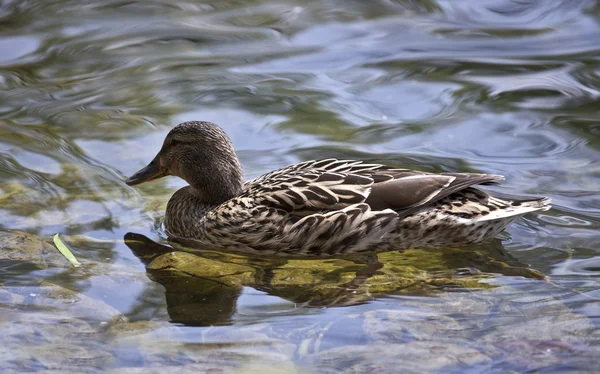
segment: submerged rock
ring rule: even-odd
[[[2,310],[4,320],[0,322],[0,366],[2,372],[15,373],[49,370],[61,370],[73,372],[96,370],[109,364],[112,359],[112,355],[98,339],[99,326],[77,318],[70,318],[50,310],[27,313]]]
[[[219,325],[229,323],[236,310],[236,302],[242,291],[242,284],[251,282],[252,276],[252,269],[245,266],[225,263],[208,259],[185,252],[173,252],[161,255],[150,262],[147,266],[147,270],[153,279],[165,287],[168,313],[172,321],[193,325]]]
[[[269,326],[265,324],[230,327],[214,327],[205,329],[182,327],[162,322],[149,323],[133,322],[122,322],[108,329],[111,337],[110,346],[115,347],[116,365],[115,373],[168,372],[206,372],[229,373],[268,373],[276,368],[273,372],[295,372],[295,366],[293,362],[294,346],[282,340],[272,338],[269,334]]]
[[[0,231],[0,269],[7,269],[25,263],[32,264],[36,268],[41,269],[45,269],[49,267],[56,267],[67,268],[72,266],[68,260],[54,247],[50,244],[36,236],[28,233],[16,231]]]
[[[431,344],[419,342],[413,342],[404,344],[380,344],[345,346],[328,350],[310,357],[306,363],[320,373],[385,373],[400,372],[405,373],[452,372],[461,372],[477,369],[476,372],[484,372],[491,367],[492,359],[484,353],[476,349],[455,344]]]
[[[544,287],[553,287],[552,284],[538,282],[531,294],[523,287],[517,289],[507,286],[471,293],[444,293],[429,299],[405,299],[398,309],[369,311],[364,314],[364,330],[372,343],[379,344],[396,344],[400,342],[417,341],[424,345],[458,345],[475,347],[493,359],[498,368],[511,368],[518,372],[533,371],[563,366],[567,367],[572,360],[582,360],[572,367],[584,367],[596,357],[600,357],[600,337],[594,335],[595,327],[588,317],[572,312],[564,302],[547,297],[538,296]]]
[[[42,282],[38,284],[31,284],[23,286],[0,286],[0,299],[6,304],[33,312],[40,311],[53,311],[54,315],[66,318],[79,318],[90,321],[108,321],[121,314],[118,310],[100,300],[94,299],[82,294],[48,282]]]
[[[503,250],[500,242],[489,243],[484,246],[469,249],[451,248],[440,250],[414,250],[383,253],[378,256],[362,256],[349,258],[315,259],[258,258],[220,251],[191,249],[179,246],[172,247],[157,243],[140,234],[128,233],[125,237],[125,243],[146,265],[146,269],[151,278],[165,287],[169,314],[172,321],[193,325],[217,325],[230,323],[236,312],[236,301],[245,285],[305,307],[327,307],[357,305],[371,301],[381,295],[398,294],[433,295],[448,290],[454,291],[491,288],[496,287],[485,281],[493,276],[486,271],[537,278],[544,277],[519,262]]]

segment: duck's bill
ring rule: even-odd
[[[155,159],[147,166],[137,172],[126,180],[126,184],[130,186],[137,185],[149,181],[160,178],[166,175],[166,170],[161,170],[158,160]]]

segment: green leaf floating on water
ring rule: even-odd
[[[59,234],[54,234],[56,235],[52,238],[54,243],[57,248],[66,259],[75,267],[79,267],[81,264],[75,257],[69,249],[61,240],[59,237]]]

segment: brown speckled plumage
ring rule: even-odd
[[[127,183],[132,185],[167,175],[179,175],[191,185],[176,191],[168,203],[165,224],[170,236],[192,240],[204,245],[249,253],[280,254],[303,256],[332,256],[374,251],[398,250],[419,247],[436,247],[480,242],[495,236],[521,215],[532,211],[548,209],[550,200],[508,201],[495,198],[471,186],[495,183],[503,177],[497,175],[469,173],[428,173],[405,169],[394,169],[380,164],[368,164],[358,161],[332,159],[302,162],[274,171],[242,184],[241,169],[230,141],[219,127],[209,122],[186,122],[175,127],[168,135],[160,152],[150,165],[130,178]]]

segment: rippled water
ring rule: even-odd
[[[0,3],[0,369],[9,373],[55,369],[82,371],[157,372],[176,367],[187,371],[390,372],[402,367],[404,372],[527,371],[597,371],[600,354],[600,113],[600,6],[592,0],[439,0],[203,1],[12,1]],[[503,240],[477,247],[389,253],[379,257],[384,265],[371,279],[359,276],[362,265],[343,260],[312,261],[255,259],[215,252],[193,254],[162,247],[166,243],[160,225],[169,196],[185,183],[172,177],[131,189],[122,181],[153,157],[171,126],[188,119],[216,121],[232,137],[248,179],[293,162],[324,157],[352,158],[429,171],[478,171],[506,175],[505,184],[488,189],[502,196],[552,197],[554,209],[528,216],[510,227]],[[49,244],[57,231],[84,265],[73,269]]]

